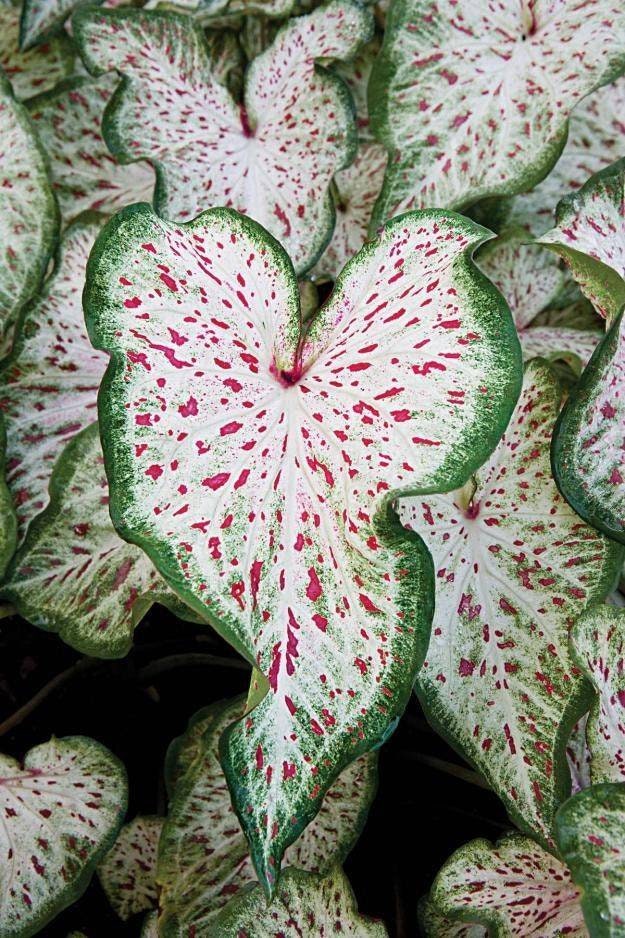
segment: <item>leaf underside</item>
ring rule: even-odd
[[[622,550],[580,520],[558,493],[549,468],[550,441],[562,393],[547,364],[537,360],[526,366],[524,388],[514,414],[497,450],[466,489],[447,495],[401,499],[400,519],[423,537],[433,557],[436,570],[436,610],[426,659],[415,688],[433,726],[471,761],[502,798],[510,814],[522,829],[551,844],[554,813],[569,792],[570,778],[564,750],[574,721],[583,713],[587,695],[583,681],[568,658],[569,627],[591,601],[603,598],[611,590],[622,561]]]
[[[137,913],[155,908],[158,900],[156,882],[156,862],[159,839],[164,822],[162,817],[139,816],[122,828],[112,848],[98,867],[98,877],[109,902],[119,917],[125,921]]]
[[[395,492],[457,486],[487,457],[506,422],[518,390],[519,350],[506,306],[470,263],[469,254],[486,232],[460,216],[420,213],[394,221],[345,268],[331,297],[301,339],[298,286],[287,257],[269,235],[250,220],[219,208],[185,225],[171,226],[140,205],[119,214],[103,233],[91,257],[85,295],[88,325],[95,345],[112,352],[112,363],[100,391],[100,413],[111,491],[112,518],[124,537],[142,545],[177,594],[213,625],[267,677],[270,692],[251,713],[228,732],[222,755],[233,798],[250,842],[259,878],[272,888],[282,853],[314,816],[330,783],[349,762],[383,740],[404,706],[424,651],[431,611],[431,565],[420,539],[403,531],[389,507]]]

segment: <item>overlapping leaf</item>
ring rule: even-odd
[[[305,935],[309,938],[324,938],[328,935],[339,934],[348,938],[385,938],[387,932],[383,924],[366,919],[358,913],[351,888],[343,872],[337,867],[324,876],[289,869],[283,876],[273,901],[268,907],[260,887],[233,899],[223,911],[212,927],[211,938],[273,938],[277,935]]]
[[[566,753],[571,775],[571,790],[573,794],[591,785],[590,774],[591,757],[586,740],[586,730],[588,714],[584,714],[576,723],[571,732],[567,745]]]
[[[515,833],[505,837],[494,846],[486,840],[475,840],[457,850],[441,869],[433,886],[431,896],[440,913],[460,921],[480,923],[489,929],[489,934],[502,938],[537,936],[537,938],[588,938],[580,904],[580,895],[566,866],[531,840]]]
[[[600,784],[574,795],[557,813],[557,837],[560,850],[570,868],[574,880],[580,888],[582,907],[589,934],[594,938],[619,938],[625,931],[625,847],[623,837],[625,825],[625,784]]]
[[[625,123],[622,118],[625,108],[625,78],[621,77],[614,82],[601,88],[581,101],[571,113],[567,141],[559,160],[546,178],[529,193],[515,198],[509,220],[528,228],[535,234],[540,234],[553,224],[555,207],[563,197],[582,187],[589,177],[625,155]]]
[[[63,640],[83,653],[100,657],[123,657],[131,647],[134,629],[153,603],[161,602],[171,607],[178,616],[198,621],[170,592],[144,552],[119,538],[110,520],[108,487],[97,424],[93,424],[77,435],[65,448],[54,468],[50,482],[50,504],[31,524],[23,544],[13,559],[0,593],[16,606],[22,616],[39,627],[59,633]]]
[[[101,125],[105,109],[118,83],[117,75],[109,74],[96,79],[76,78],[64,83],[58,88],[32,102],[30,106],[30,114],[49,158],[51,177],[64,220],[68,222],[84,211],[91,210],[113,213],[125,205],[138,201],[151,201],[155,182],[154,171],[146,162],[140,161],[127,165],[120,165],[109,150],[102,136]]]
[[[0,72],[0,345],[4,352],[10,339],[11,329],[20,308],[37,290],[54,246],[58,225],[58,213],[47,175],[46,160],[24,108],[13,97],[9,84]]]
[[[591,300],[597,311],[611,323],[625,303],[625,158],[596,174],[578,191],[563,199],[557,207],[556,226],[541,237],[540,242],[556,251],[564,258],[585,295]]]
[[[139,912],[155,908],[157,904],[156,871],[156,860],[159,839],[163,825],[163,818],[144,816],[139,816],[122,828],[112,848],[98,867],[98,875],[103,889],[111,905],[122,920],[126,920]]]
[[[211,621],[268,679],[270,690],[254,711],[229,731],[223,758],[234,800],[250,843],[259,878],[272,888],[282,854],[314,816],[330,783],[348,763],[383,739],[404,706],[424,651],[431,611],[431,565],[421,540],[403,531],[388,506],[395,492],[455,487],[488,455],[506,422],[518,389],[519,349],[506,306],[470,263],[470,252],[485,236],[484,230],[455,215],[419,213],[395,221],[342,271],[336,290],[301,340],[298,287],[286,254],[258,225],[225,209],[210,211],[184,226],[169,225],[141,205],[120,213],[104,232],[91,256],[85,300],[92,341],[114,356],[99,397],[115,523],[125,537],[143,545],[177,594]]]
[[[81,301],[88,255],[103,221],[102,217],[86,216],[76,222],[65,234],[61,244],[55,269],[37,300],[24,311],[18,326],[13,354],[0,373],[0,404],[7,426],[8,483],[16,504],[21,539],[32,518],[46,506],[48,499],[48,485],[52,468],[67,441],[96,419],[97,391],[106,366],[106,356],[91,347],[85,327]]]
[[[23,100],[44,92],[72,73],[75,57],[69,37],[65,35],[56,36],[37,48],[29,51],[21,51],[19,45],[20,7],[8,2],[0,2],[0,65],[11,82],[16,97]]]
[[[31,750],[22,764],[7,756],[0,756],[0,800],[3,822],[0,832],[0,849],[3,860],[0,870],[0,933],[15,938],[37,934],[62,909],[77,899],[86,887],[96,864],[113,843],[126,810],[127,786],[124,769],[115,757],[97,742],[81,737],[70,737],[63,739],[54,739]]]
[[[98,2],[98,0],[23,0],[20,24],[19,40],[21,50],[28,50],[41,43],[50,36],[58,33],[60,28],[72,11],[85,2],[91,3]]]
[[[244,715],[245,698],[215,704],[196,715],[187,733],[168,754],[168,776],[174,780],[173,795],[160,844],[157,876],[160,889],[160,929],[163,936],[178,936],[196,931],[199,935],[211,933],[211,924],[224,905],[246,885],[257,881],[247,842],[232,808],[230,794],[219,759],[218,746],[220,737],[229,724]],[[377,780],[377,757],[369,752],[345,769],[328,792],[318,815],[285,854],[285,864],[308,871],[326,873],[335,864],[343,861],[361,832],[375,791]],[[289,767],[285,762],[281,770],[288,775]]]
[[[220,25],[228,23],[232,20],[239,21],[242,16],[249,18],[286,18],[293,12],[296,5],[295,0],[178,0],[173,6],[193,15],[194,20],[203,26]],[[155,9],[161,5],[160,0],[147,0],[146,9]]]
[[[501,443],[490,460],[462,490],[446,495],[401,499],[400,519],[423,537],[433,557],[437,574],[436,609],[426,660],[417,680],[417,691],[431,722],[467,757],[493,786],[520,827],[550,844],[555,810],[571,789],[565,749],[573,723],[584,711],[585,685],[568,656],[569,627],[592,600],[606,596],[616,579],[623,555],[620,549],[578,518],[558,492],[550,473],[549,454],[551,436],[560,403],[560,389],[547,364],[536,361],[527,364],[522,395]]]
[[[593,685],[596,693],[586,731],[591,756],[590,773],[593,782],[623,782],[625,778],[625,613],[608,606],[599,606],[591,609],[575,623],[572,635],[572,646],[575,659]]]
[[[495,5],[452,0],[402,0],[391,6],[382,52],[375,65],[370,88],[371,115],[375,133],[391,152],[384,188],[373,218],[376,224],[407,209],[429,206],[460,208],[488,196],[511,195],[526,190],[543,178],[556,161],[565,142],[569,113],[584,96],[625,71],[625,8],[615,0],[592,0],[581,5],[574,0],[563,0],[555,6],[548,0]]]
[[[109,12],[83,11],[75,20],[75,34],[88,67],[95,73],[115,70],[124,76],[122,90],[105,116],[105,137],[121,161],[149,159],[157,169],[156,209],[168,219],[188,220],[213,205],[229,205],[259,221],[284,244],[298,272],[311,267],[325,248],[333,229],[335,213],[329,188],[334,173],[351,162],[355,154],[356,134],[351,99],[344,84],[336,76],[316,66],[317,60],[351,58],[371,32],[371,14],[348,0],[337,0],[285,26],[267,50],[254,61],[246,73],[243,105],[239,105],[215,78],[203,34],[189,18],[167,13],[130,11]]]
[[[421,901],[419,908],[419,920],[424,934],[429,938],[488,938],[488,931],[481,925],[465,923],[452,920],[439,911],[429,897]]]
[[[555,432],[552,449],[553,469],[559,488],[578,514],[613,538],[625,543],[625,469],[623,465],[623,449],[625,441],[625,321],[621,315],[616,321],[597,349],[565,406]]]
[[[601,332],[576,329],[565,326],[532,326],[534,319],[548,307],[557,302],[566,286],[566,279],[558,258],[541,246],[534,243],[523,229],[509,228],[480,251],[478,262],[481,269],[495,284],[508,302],[526,359],[540,356],[550,360],[563,359],[578,371],[587,363],[601,338]]]

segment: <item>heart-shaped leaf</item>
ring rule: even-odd
[[[546,326],[540,327],[532,325],[533,320],[548,307],[557,302],[566,285],[566,279],[558,258],[551,252],[534,242],[525,230],[519,227],[506,229],[495,240],[485,245],[479,253],[478,262],[480,268],[498,288],[508,303],[518,332],[525,359],[540,356],[552,361],[563,359],[579,372],[587,363],[601,338],[601,332],[590,332],[564,327]]]
[[[97,424],[79,433],[66,447],[54,467],[50,482],[50,504],[31,524],[23,544],[13,559],[0,592],[13,603],[23,617],[41,628],[59,633],[65,642],[85,654],[104,658],[125,656],[131,648],[134,628],[156,601],[168,605],[179,617],[199,621],[169,590],[143,551],[119,538],[110,521],[108,488]]]
[[[484,839],[475,840],[458,849],[441,869],[432,888],[431,897],[440,912],[456,920],[480,923],[489,929],[489,934],[498,938],[527,937],[546,938],[588,938],[581,909],[579,891],[573,883],[567,867],[528,838],[511,833],[494,846]]]
[[[592,782],[625,782],[625,612],[609,606],[595,606],[579,619],[572,630],[572,647],[575,660],[590,680],[596,692],[586,730],[586,735],[591,755],[590,774]]]
[[[257,880],[245,837],[232,808],[230,794],[219,758],[219,739],[229,724],[245,713],[245,698],[214,704],[197,714],[185,735],[168,754],[168,774],[175,777],[172,799],[160,843],[157,878],[160,889],[160,935],[172,937],[190,933],[212,934],[211,924],[224,905],[245,886]],[[347,856],[363,828],[377,786],[377,755],[369,752],[344,770],[326,795],[318,815],[285,854],[285,862],[291,866],[313,872],[325,873]],[[281,771],[287,776],[291,768],[285,761]]]
[[[338,866],[324,876],[289,869],[283,876],[273,902],[268,906],[261,890],[257,887],[231,901],[222,912],[212,927],[210,938],[275,938],[279,935],[304,935],[308,938],[324,938],[329,935],[339,934],[348,938],[386,938],[387,932],[383,924],[366,919],[358,913],[354,895],[344,874]]]
[[[3,822],[0,832],[0,850],[4,859],[0,871],[0,933],[15,938],[37,934],[58,912],[78,899],[87,886],[95,866],[114,842],[126,809],[127,787],[125,771],[117,759],[99,743],[83,737],[70,737],[63,739],[54,739],[31,750],[22,764],[7,756],[0,756],[0,798]]]
[[[164,821],[161,817],[139,816],[122,828],[112,848],[98,867],[98,876],[103,889],[111,905],[120,918],[125,921],[139,912],[155,908],[157,904],[156,869],[156,862],[159,839]]]
[[[92,348],[87,335],[81,303],[87,259],[96,236],[103,224],[103,217],[84,216],[66,231],[59,250],[55,269],[37,300],[26,308],[17,327],[13,353],[0,372],[0,404],[7,426],[8,483],[16,504],[21,539],[32,519],[48,502],[48,485],[52,468],[67,441],[96,418],[97,391],[106,366],[106,356]]]
[[[0,351],[5,351],[15,319],[20,308],[36,291],[44,274],[55,240],[58,228],[58,212],[48,179],[46,159],[24,108],[14,98],[9,83],[0,72],[0,329]]]
[[[64,34],[50,38],[50,40],[36,49],[24,52],[19,49],[20,6],[9,2],[0,2],[0,65],[11,82],[16,97],[25,100],[48,90],[72,73],[75,55],[69,37]]]
[[[539,242],[558,252],[568,264],[576,281],[600,314],[611,322],[625,304],[625,158],[596,174],[578,191],[563,199],[557,207],[556,226],[541,237]]]
[[[625,320],[620,316],[599,345],[564,408],[554,435],[552,450],[553,467],[558,486],[575,511],[591,524],[615,539],[625,543],[625,471],[623,467],[623,443],[625,436]]]
[[[259,878],[271,889],[283,853],[315,815],[331,782],[348,763],[383,740],[403,709],[427,642],[432,596],[431,561],[420,539],[403,531],[389,506],[396,493],[456,487],[488,456],[506,423],[519,387],[519,349],[507,308],[494,288],[473,268],[469,254],[487,233],[469,220],[439,212],[414,214],[395,221],[344,268],[334,293],[302,335],[297,280],[281,246],[255,222],[226,209],[214,209],[185,225],[167,224],[142,205],[123,210],[106,228],[91,255],[84,301],[92,341],[113,356],[99,396],[114,522],[124,537],[143,545],[177,594],[211,622],[268,679],[270,691],[258,706],[228,732],[223,759],[236,807],[249,839]]]
[[[374,131],[391,152],[384,188],[374,214],[374,224],[406,210],[426,206],[460,208],[487,197],[516,194],[539,182],[555,163],[566,140],[568,115],[577,103],[590,92],[614,79],[625,70],[625,9],[618,0],[592,0],[581,5],[574,0],[561,0],[556,7],[548,0],[500,5],[495,11],[484,4],[446,0],[400,0],[391,6],[382,52],[375,65],[370,86],[371,117]]]
[[[557,835],[559,847],[581,892],[581,904],[590,935],[594,938],[618,938],[623,935],[625,927],[625,848],[623,838],[625,826],[625,784],[600,784],[576,794],[563,805],[557,815]]]
[[[606,85],[584,99],[575,107],[570,116],[567,142],[558,161],[547,177],[530,192],[514,198],[509,221],[524,226],[536,234],[542,233],[553,224],[555,208],[562,197],[582,187],[589,177],[625,155],[625,124],[621,118],[625,108],[625,78],[621,77],[611,84]]]
[[[97,79],[81,78],[71,79],[52,91],[35,99],[29,106],[30,114],[50,161],[51,177],[64,220],[68,222],[84,211],[91,210],[113,213],[125,205],[138,201],[151,201],[155,180],[154,171],[148,163],[140,161],[124,166],[120,165],[108,149],[102,137],[101,125],[106,106],[118,84],[118,77],[110,73]]]
[[[446,495],[400,500],[400,519],[423,537],[433,557],[437,575],[436,610],[426,660],[417,680],[416,690],[433,726],[469,759],[499,794],[518,826],[550,844],[555,810],[570,792],[570,777],[564,750],[573,724],[583,712],[587,694],[583,680],[568,658],[569,627],[592,600],[603,598],[611,589],[622,562],[622,550],[581,521],[559,494],[550,472],[550,441],[562,393],[547,363],[537,360],[527,364],[523,392],[501,443],[491,458],[463,490]]]
[[[281,30],[269,49],[255,60],[246,73],[243,105],[239,105],[215,78],[203,34],[190,18],[168,13],[133,11],[81,11],[75,18],[75,34],[88,68],[95,73],[117,70],[125,79],[105,117],[104,136],[122,162],[149,158],[157,170],[156,209],[167,218],[185,220],[214,205],[229,205],[259,221],[285,245],[299,273],[311,267],[322,253],[332,233],[335,213],[329,188],[334,173],[351,162],[357,147],[352,101],[341,79],[315,64],[320,59],[350,58],[371,33],[371,14],[348,0],[336,0],[305,17],[295,19]],[[164,123],[160,115],[165,108],[168,118]]]

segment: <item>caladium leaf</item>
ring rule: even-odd
[[[58,211],[48,180],[46,159],[24,108],[14,99],[9,82],[0,74],[0,349],[5,351],[15,319],[20,308],[36,291],[44,274],[55,240],[58,228]]]
[[[565,198],[558,204],[555,227],[540,237],[540,243],[555,250],[563,257],[583,292],[591,301],[600,315],[612,321],[625,303],[625,158],[596,174],[578,191]]]
[[[23,765],[8,756],[0,756],[0,795],[3,823],[0,833],[0,849],[4,859],[0,872],[0,933],[17,938],[36,934],[60,911],[79,897],[87,886],[95,866],[114,841],[125,813],[127,800],[127,782],[123,766],[109,751],[95,741],[82,737],[67,737],[37,746],[26,755]]]
[[[428,896],[419,902],[419,920],[423,934],[429,938],[488,938],[488,932],[482,925],[465,923],[452,920],[439,911]]]
[[[598,347],[563,409],[554,434],[552,449],[553,470],[559,488],[576,512],[610,537],[625,543],[625,472],[623,468],[623,445],[625,438],[625,322],[622,315],[615,322]]]
[[[530,839],[516,834],[510,834],[494,845],[480,838],[458,849],[441,869],[432,888],[431,897],[440,912],[460,921],[481,923],[489,929],[489,935],[504,938],[535,936],[539,938],[588,938],[580,904],[580,895],[565,865]]]
[[[211,938],[274,938],[278,935],[305,935],[309,938],[324,938],[328,935],[339,934],[350,938],[386,938],[387,932],[383,924],[365,918],[358,913],[354,896],[348,881],[338,866],[324,876],[289,869],[283,876],[273,902],[268,906],[259,886],[233,899],[222,912],[212,927]]]
[[[160,938],[158,924],[158,912],[151,912],[146,915],[143,921],[141,932],[141,938]]]
[[[566,753],[571,775],[571,790],[573,794],[588,787],[591,783],[590,774],[591,758],[586,739],[586,730],[588,714],[584,714],[575,724],[571,732],[567,745]]]
[[[487,197],[513,195],[538,183],[555,163],[566,140],[568,113],[590,92],[618,77],[625,69],[625,8],[616,0],[595,0],[581,5],[573,0],[564,0],[555,7],[547,0],[502,5],[495,11],[480,4],[450,0],[404,0],[391,6],[383,47],[373,70],[370,88],[372,128],[391,153],[384,188],[374,214],[374,224],[408,209],[429,206],[460,208]]]
[[[513,201],[508,221],[525,226],[537,235],[552,226],[556,204],[566,195],[582,187],[589,177],[625,155],[625,123],[622,118],[625,107],[625,78],[621,77],[614,82],[601,88],[581,101],[571,113],[567,141],[560,158],[547,177],[529,193],[516,197]]]
[[[0,406],[7,424],[8,483],[16,504],[21,539],[32,519],[48,502],[48,485],[52,468],[67,441],[96,418],[97,391],[106,366],[107,357],[92,347],[87,336],[81,302],[87,259],[96,236],[105,220],[101,217],[85,216],[67,230],[61,244],[55,269],[37,300],[25,309],[18,326],[13,353],[0,372]]]
[[[112,848],[98,867],[98,876],[103,889],[111,905],[120,918],[125,921],[139,912],[155,908],[157,904],[156,869],[156,862],[159,839],[164,821],[163,817],[139,816],[122,828]]]
[[[590,680],[596,692],[588,722],[586,734],[591,755],[590,774],[592,782],[625,782],[625,612],[606,605],[591,608],[575,625],[572,632],[572,649],[575,660]]]
[[[225,728],[245,713],[245,697],[209,706],[194,718],[187,733],[168,754],[168,776],[176,778],[172,799],[160,843],[157,876],[160,892],[160,929],[163,936],[212,933],[212,922],[226,903],[245,886],[257,880],[245,837],[232,808],[230,794],[219,758],[219,740]],[[314,872],[326,873],[335,864],[343,861],[355,843],[364,825],[377,785],[377,754],[367,752],[343,771],[326,795],[318,815],[285,854],[285,862],[290,866]],[[288,774],[289,766],[285,762],[282,772]]]
[[[179,8],[192,15],[195,21],[202,26],[221,26],[226,24],[230,25],[231,21],[240,21],[241,17],[266,17],[270,19],[288,18],[293,12],[296,4],[295,0],[178,0],[170,6],[174,8]],[[148,0],[145,9],[162,8],[167,5],[160,0]]]
[[[69,37],[63,34],[52,38],[47,42],[36,49],[24,52],[19,47],[20,7],[10,3],[0,2],[0,65],[11,82],[16,97],[23,100],[44,92],[72,73],[75,55]]]
[[[177,615],[197,621],[170,592],[146,555],[139,548],[122,540],[112,526],[108,506],[108,489],[97,425],[92,425],[75,437],[65,448],[54,468],[50,482],[50,504],[30,525],[25,541],[13,559],[0,593],[12,603],[23,617],[41,628],[59,633],[65,642],[85,654],[103,658],[124,656],[131,648],[134,628],[156,601],[170,606]]]
[[[49,158],[52,183],[58,199],[64,220],[68,222],[84,211],[91,210],[112,214],[123,206],[136,201],[151,201],[155,183],[154,169],[146,162],[138,161],[129,165],[120,165],[107,147],[102,136],[101,125],[105,109],[118,83],[117,76],[111,74],[95,79],[81,77],[71,79],[47,94],[38,97],[29,104],[30,114]]]
[[[568,327],[548,326],[538,327],[531,324],[540,313],[557,301],[567,281],[557,256],[534,242],[524,229],[511,227],[501,233],[497,239],[485,245],[479,253],[478,263],[483,272],[493,281],[508,303],[512,314],[526,360],[538,356],[551,360],[564,359],[578,374],[588,361],[601,338],[601,333],[577,330]]]
[[[311,267],[325,248],[334,226],[334,209],[329,189],[334,173],[352,161],[357,140],[351,99],[345,85],[334,75],[316,66],[316,60],[350,58],[371,33],[372,14],[347,0],[336,0],[305,17],[293,20],[281,30],[269,49],[253,61],[246,74],[243,106],[238,104],[215,78],[203,34],[189,18],[170,13],[84,10],[75,17],[75,34],[86,63],[94,73],[117,70],[125,79],[105,117],[105,137],[122,163],[145,157],[155,165],[158,179],[155,197],[156,210],[169,219],[187,220],[213,205],[228,205],[253,217],[283,243],[299,273]],[[169,120],[164,124],[159,114],[166,108]]]
[[[7,565],[15,550],[17,539],[17,523],[11,494],[5,481],[6,471],[6,461],[5,457],[6,445],[6,435],[3,421],[0,421],[0,579],[4,576]]]
[[[564,750],[574,721],[584,712],[586,685],[568,657],[569,627],[592,600],[603,598],[611,589],[622,560],[622,550],[580,520],[559,494],[550,472],[549,448],[562,393],[547,363],[536,360],[527,364],[522,394],[508,428],[495,453],[463,490],[446,495],[401,499],[399,509],[400,519],[423,537],[433,557],[437,575],[436,609],[426,661],[417,679],[416,689],[430,723],[471,761],[500,796],[517,825],[550,845],[555,811],[569,793],[571,783]]]
[[[99,396],[114,523],[125,538],[142,544],[181,599],[202,614],[268,679],[270,690],[256,709],[228,731],[223,754],[225,769],[261,881],[272,888],[283,852],[317,813],[325,792],[342,767],[383,740],[403,708],[425,649],[431,609],[431,563],[420,539],[403,531],[389,506],[395,492],[457,487],[491,451],[508,418],[519,384],[519,349],[506,305],[470,262],[470,252],[487,234],[468,220],[441,212],[417,213],[395,221],[344,268],[334,292],[302,337],[297,282],[285,252],[259,225],[227,209],[214,209],[185,225],[167,224],[142,205],[123,210],[106,228],[91,255],[84,301],[92,341],[113,356]]]
[[[625,823],[625,784],[608,784],[595,785],[571,798],[560,809],[557,818],[557,837],[560,850],[581,892],[581,905],[591,938],[618,938],[623,935],[625,927],[625,850],[623,838]]]

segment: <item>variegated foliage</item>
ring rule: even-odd
[[[21,307],[38,289],[53,249],[58,228],[58,212],[48,179],[46,158],[34,132],[24,107],[15,100],[9,83],[0,72],[0,354],[5,353],[10,344],[14,322]]]
[[[527,364],[523,391],[511,421],[495,453],[462,490],[445,495],[402,499],[399,507],[400,519],[425,539],[436,567],[436,609],[426,661],[417,679],[417,692],[432,724],[475,765],[501,797],[518,825],[547,844],[552,843],[554,813],[571,789],[565,749],[572,725],[584,711],[587,696],[584,682],[568,656],[569,628],[590,602],[605,597],[617,579],[623,551],[581,520],[559,494],[550,472],[550,441],[562,394],[547,364],[538,360]]]
[[[557,820],[557,835],[559,848],[570,868],[572,876],[580,889],[583,913],[591,938],[619,938],[625,933],[625,846],[623,836],[625,825],[625,784],[598,784],[575,795],[559,810]]]
[[[625,442],[625,322],[621,314],[615,322],[597,349],[563,409],[554,437],[552,451],[554,474],[561,491],[577,513],[611,537],[625,543],[625,467],[622,462]]]
[[[519,387],[519,349],[507,307],[468,259],[486,233],[468,220],[439,212],[415,214],[394,221],[343,270],[334,293],[302,335],[297,283],[288,258],[270,235],[250,220],[224,209],[211,210],[187,225],[169,225],[140,205],[120,213],[102,234],[91,257],[84,303],[93,343],[113,354],[100,394],[100,418],[106,450],[113,520],[123,536],[144,546],[176,593],[215,625],[268,679],[269,692],[247,717],[229,729],[222,757],[238,814],[242,819],[260,880],[272,889],[283,852],[314,817],[331,782],[348,763],[383,740],[404,706],[426,647],[432,600],[431,561],[419,538],[403,530],[389,507],[396,493],[457,487],[489,455],[508,418]]]
[[[97,424],[83,430],[65,447],[52,472],[49,490],[50,504],[30,525],[25,540],[12,561],[0,591],[0,595],[12,602],[24,618],[41,628],[59,633],[62,639],[85,654],[106,658],[124,656],[130,649],[135,627],[155,602],[162,602],[183,618],[199,621],[169,590],[145,553],[135,545],[127,543],[118,536],[110,520],[108,487]]]
[[[359,915],[351,888],[343,872],[336,866],[324,876],[290,869],[284,874],[272,903],[268,906],[259,886],[232,900],[220,915],[212,927],[211,938],[271,938],[284,935],[305,935],[309,938],[324,938],[328,935],[339,934],[348,938],[386,938],[387,932],[383,924],[374,922]]]
[[[160,817],[139,816],[122,828],[113,846],[98,867],[98,876],[103,889],[112,907],[122,920],[126,920],[142,911],[153,909],[157,904],[156,871],[156,862],[159,839],[164,821]]]
[[[160,934],[172,938],[193,933],[210,935],[214,920],[226,903],[244,887],[257,881],[245,837],[232,808],[230,794],[219,759],[219,740],[225,729],[245,712],[245,698],[214,704],[195,715],[185,736],[173,743],[167,758],[168,787],[173,793],[160,842],[157,875],[160,892]],[[377,785],[377,755],[369,752],[344,770],[328,792],[318,815],[285,854],[285,864],[315,873],[327,873],[333,865],[343,861],[362,830]],[[287,778],[292,768],[285,761],[281,771]]]
[[[335,1],[283,27],[272,44],[247,69],[243,102],[240,106],[215,77],[203,33],[190,18],[171,13],[132,11],[82,11],[75,19],[75,34],[86,63],[94,74],[115,70],[125,78],[105,117],[105,137],[122,163],[142,158],[152,161],[157,171],[155,206],[164,217],[184,221],[213,206],[231,206],[262,223],[287,249],[299,273],[312,266],[326,247],[334,226],[335,213],[329,186],[335,173],[354,159],[357,140],[352,101],[345,84],[334,74],[316,64],[320,60],[350,59],[371,35],[371,13],[347,0]]]
[[[20,16],[20,6],[9,2],[0,2],[0,66],[11,82],[15,94],[18,99],[25,100],[50,89],[61,80],[72,74],[75,56],[69,37],[63,34],[52,37],[42,45],[28,51],[21,51],[19,44]]]
[[[85,77],[73,78],[47,94],[37,97],[29,106],[30,115],[49,158],[52,184],[57,196],[64,221],[68,223],[82,212],[88,210],[113,213],[127,204],[138,201],[151,201],[155,182],[154,170],[147,162],[140,161],[127,165],[120,165],[108,148],[102,136],[102,122],[105,110],[118,83],[117,75],[109,74],[96,79]]]
[[[599,606],[591,609],[575,623],[572,634],[572,647],[575,660],[591,682],[596,694],[586,728],[586,735],[591,756],[590,773],[592,782],[625,782],[625,611],[606,606]]]
[[[374,224],[408,209],[429,206],[461,208],[487,197],[515,194],[531,188],[549,172],[566,142],[568,114],[588,93],[613,80],[625,70],[625,8],[616,0],[590,0],[582,5],[575,0],[523,0],[517,3],[464,0],[395,0],[390,9],[382,52],[375,65],[370,88],[370,106],[374,131],[391,153],[384,187],[374,215]]]
[[[611,323],[625,303],[625,158],[592,176],[580,190],[565,198],[557,205],[556,226],[541,237],[539,242],[559,253],[563,257],[583,292],[591,301],[599,313]]]
[[[554,361],[562,358],[577,372],[586,365],[601,338],[602,332],[575,329],[568,326],[532,325],[534,319],[547,308],[558,303],[566,287],[566,279],[558,258],[541,246],[534,243],[525,230],[518,228],[508,228],[497,239],[485,245],[479,254],[478,262],[480,267],[502,293],[511,310],[525,358],[542,357]]]
[[[475,840],[456,851],[439,872],[432,889],[431,899],[439,914],[448,916],[451,921],[479,924],[488,929],[488,934],[500,938],[527,938],[532,935],[538,938],[588,938],[580,903],[580,891],[571,880],[570,872],[564,864],[528,838],[512,834],[505,837],[494,846],[485,840]],[[434,931],[432,938],[443,938],[443,933]]]
[[[31,750],[21,764],[8,756],[0,755],[0,808],[3,821],[0,831],[0,934],[17,938],[44,933],[40,931],[59,911],[79,898],[87,886],[95,866],[114,842],[126,809],[127,785],[124,769],[115,757],[100,744],[82,737],[70,737],[63,739],[54,739]]]

